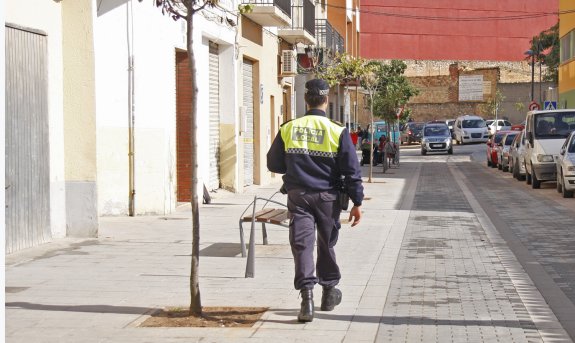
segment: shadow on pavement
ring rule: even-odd
[[[104,313],[127,314],[143,314],[158,308],[142,307],[121,306],[99,305],[52,305],[38,304],[26,302],[7,302],[5,305],[6,308],[16,308],[33,310],[48,311],[80,312],[93,313]]]

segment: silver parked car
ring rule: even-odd
[[[453,154],[453,150],[451,134],[449,129],[447,125],[443,123],[426,123],[422,131],[421,151],[421,155],[425,155],[429,152],[446,152],[449,154]]]
[[[509,154],[512,142],[519,132],[514,131],[504,134],[503,138],[497,148],[498,150],[498,168],[504,171],[508,171],[509,167]]]
[[[513,175],[514,178],[522,182],[525,178],[525,152],[526,154],[525,146],[526,142],[525,135],[525,131],[523,130],[516,136],[512,143],[509,154],[509,170]]]
[[[572,198],[575,190],[575,131],[573,131],[568,136],[560,150],[560,154],[556,157],[557,175],[557,188],[558,192],[561,192],[564,198]]]

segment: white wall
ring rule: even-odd
[[[183,20],[175,22],[150,3],[133,1],[135,97],[135,214],[163,214],[172,212],[176,205],[176,115],[175,54],[176,48],[185,50],[185,24]],[[101,0],[99,15],[96,21],[96,63],[98,150],[98,206],[100,215],[119,215],[128,213],[128,78],[127,9],[126,0]],[[207,40],[201,36],[206,36],[219,43],[225,42],[232,47],[235,37],[234,33],[224,26],[219,25],[198,14],[195,18],[194,42],[198,75],[198,153],[201,182],[209,177],[208,150],[208,99],[207,95],[208,49]],[[233,90],[234,75],[230,75],[220,89],[230,92],[224,102],[234,103]]]
[[[43,31],[47,34],[48,44],[47,52],[48,56],[48,95],[50,162],[50,224],[53,237],[64,237],[66,233],[65,179],[64,174],[64,136],[63,113],[63,82],[62,77],[63,73],[62,56],[62,28],[61,6],[53,1],[39,0],[6,0],[5,5],[5,22]]]

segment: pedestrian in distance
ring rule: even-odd
[[[289,227],[289,239],[295,266],[294,286],[300,293],[302,301],[297,321],[310,323],[314,317],[313,289],[318,282],[322,287],[321,311],[330,311],[341,302],[342,294],[336,287],[342,277],[336,259],[335,249],[341,225],[339,218],[343,207],[348,205],[341,199],[348,195],[353,203],[349,217],[352,227],[360,224],[361,214],[360,208],[363,198],[363,187],[358,159],[347,128],[338,123],[327,118],[325,112],[328,106],[329,86],[325,80],[314,79],[306,82],[305,99],[308,109],[304,116],[287,122],[282,125],[267,154],[267,167],[272,172],[282,174],[285,189],[288,197]],[[314,251],[317,232],[317,262],[314,264]]]
[[[353,147],[357,146],[358,142],[358,137],[359,139],[358,133],[359,132],[355,130],[353,131],[352,131],[350,135],[352,140],[352,144],[355,146]]]

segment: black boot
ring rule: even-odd
[[[300,292],[302,299],[300,312],[298,315],[298,322],[310,322],[313,320],[314,312],[313,289],[302,289]]]
[[[336,306],[340,304],[342,299],[342,292],[338,289],[334,287],[323,287],[322,299],[321,304],[321,311],[332,311]]]

